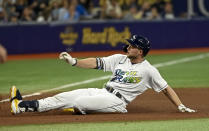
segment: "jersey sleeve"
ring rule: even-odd
[[[114,55],[113,55],[106,57],[101,58],[101,59],[103,62],[104,69],[103,67],[104,71],[104,72],[109,71],[113,72],[115,68],[115,67],[119,62],[122,58],[124,56],[120,54],[116,54]]]
[[[168,84],[167,83],[162,77],[157,69],[153,67],[153,68],[150,73],[149,76],[150,74],[150,84],[151,88],[155,90],[157,92],[159,92],[165,89],[166,87],[167,89]]]

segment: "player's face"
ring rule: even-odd
[[[138,47],[135,47],[131,45],[129,45],[128,49],[127,47],[128,52],[127,53],[127,57],[131,59],[135,59],[142,55],[142,50],[137,48]]]

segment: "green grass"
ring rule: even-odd
[[[178,64],[173,65],[169,66],[163,67],[158,68],[161,74],[170,85],[175,88],[188,88],[196,87],[194,88],[203,87],[209,87],[209,57],[206,57],[206,58]],[[168,61],[181,59],[185,57],[189,57],[199,55],[204,53],[181,53],[179,54],[175,54],[157,55],[149,56],[147,59],[151,62],[149,63],[155,64]]]
[[[159,70],[163,76],[164,76],[168,83],[174,87],[209,87],[209,58],[204,58],[206,59],[191,61],[193,62],[188,62],[180,64],[178,64],[174,66],[165,67],[159,68]]]
[[[1,74],[0,81],[0,92],[3,93],[7,93],[12,85],[16,85],[19,88],[25,92],[32,92],[47,89],[54,88],[63,85],[75,82],[77,82],[110,74],[111,73],[104,73],[103,71],[99,71],[92,69],[89,70],[73,67],[63,61],[55,59],[44,59],[40,60],[30,60],[12,61],[8,61],[6,64],[0,65],[0,70]]]
[[[135,122],[121,122],[101,123],[85,123],[71,124],[73,123],[65,124],[61,124],[33,125],[12,126],[4,126],[0,127],[0,131],[15,131],[13,130],[20,131],[26,131],[30,130],[37,131],[58,131],[56,130],[63,131],[112,131],[208,131],[208,127],[209,119],[196,119],[192,120],[180,120],[160,121],[155,121]]]
[[[9,61],[6,63],[0,65],[0,94],[8,93],[9,89],[12,85],[16,85],[21,91],[21,92],[28,93],[34,92],[47,89],[56,88],[56,87],[71,83],[82,81],[107,75],[109,75],[112,73],[105,73],[102,71],[91,69],[84,69],[73,67],[67,64],[63,61],[56,59],[43,59],[39,60],[27,60]],[[171,86],[175,88],[182,87],[209,87],[209,56],[207,58],[169,66],[159,68],[159,70],[165,79]],[[155,64],[168,61],[180,59],[185,57],[194,56],[201,53],[182,53],[184,54],[151,55],[146,58],[151,62],[149,63]],[[96,82],[78,86],[69,89],[84,88],[101,88],[107,80],[103,80]],[[65,90],[70,90],[68,89],[62,89]]]

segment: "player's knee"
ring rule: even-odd
[[[79,112],[82,114],[86,114],[86,110],[87,110],[85,106],[85,102],[83,98],[77,98],[76,100],[75,98],[74,104],[74,108]]]

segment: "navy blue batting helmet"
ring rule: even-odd
[[[143,50],[143,56],[146,56],[150,49],[150,43],[148,39],[146,37],[138,35],[133,35],[130,39],[126,39],[131,45],[138,48]],[[126,52],[127,50],[127,45],[126,47]],[[124,50],[125,52],[125,49]]]

